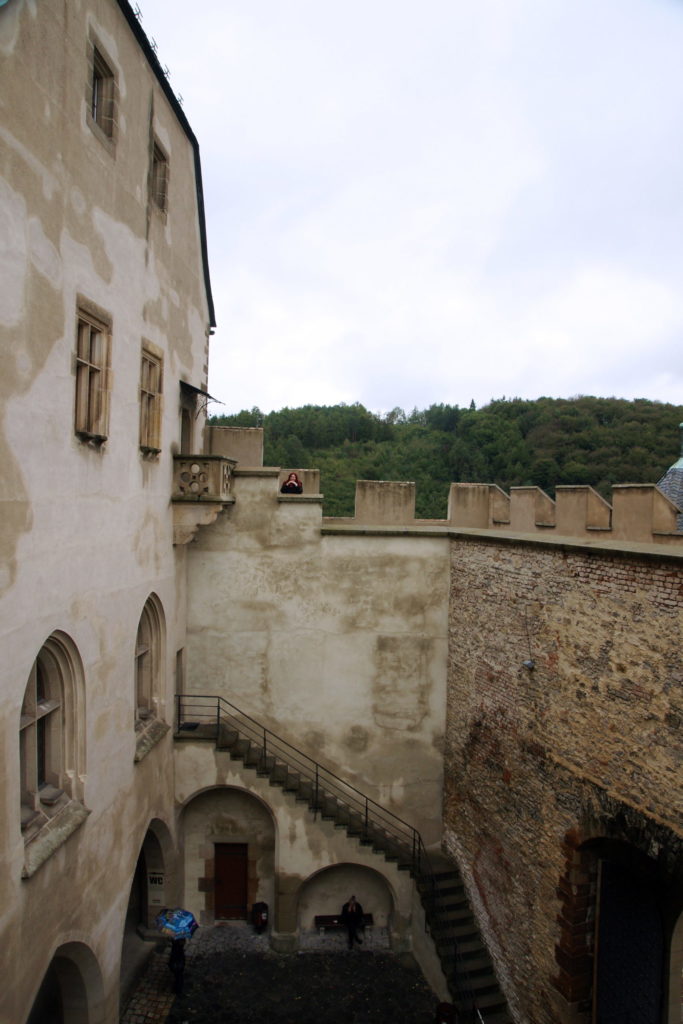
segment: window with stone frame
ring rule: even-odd
[[[134,671],[135,726],[136,740],[135,762],[142,760],[170,728],[163,720],[163,699],[165,624],[162,606],[156,595],[152,594],[145,603],[139,622],[136,637]]]
[[[63,696],[58,673],[54,671],[54,665],[48,651],[43,648],[34,663],[28,681],[21,710],[20,729],[20,758],[21,812],[22,828],[28,824],[46,807],[54,806],[64,794],[61,785],[63,776],[62,733]]]
[[[161,447],[161,426],[163,379],[163,358],[161,352],[149,343],[145,342],[142,346],[140,384],[140,418],[139,441],[141,450],[146,454],[157,454]]]
[[[138,625],[135,654],[135,684],[136,718],[139,722],[157,716],[160,707],[164,619],[160,603],[156,595],[152,594],[145,603]]]
[[[150,172],[150,196],[155,206],[162,212],[166,212],[168,201],[169,167],[168,157],[155,137],[152,142],[152,156]]]
[[[84,730],[82,721],[84,684],[80,659],[74,645],[66,635],[55,632],[42,646],[30,671],[22,703],[19,726],[19,760],[20,824],[26,848],[24,877],[30,877],[37,869],[85,819],[88,813],[82,803],[85,766]],[[59,817],[59,833],[51,832],[51,822]]]
[[[104,442],[108,435],[110,371],[110,351],[111,345],[110,322],[94,315],[86,308],[78,308],[75,365],[75,417],[74,426],[76,435],[83,440],[97,444]]]
[[[91,39],[90,44],[90,74],[88,94],[88,105],[89,121],[106,139],[113,140],[115,135],[117,86],[116,79],[112,66],[100,47]]]

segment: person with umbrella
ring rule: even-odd
[[[197,922],[191,912],[178,908],[171,909],[167,908],[156,917],[156,925],[162,935],[171,939],[171,948],[168,966],[174,977],[174,992],[178,995],[182,994],[184,980],[185,958],[185,944],[187,939],[191,938],[198,926]]]

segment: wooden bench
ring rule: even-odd
[[[342,921],[341,915],[316,915],[314,919],[316,929],[322,934],[327,930],[341,930],[345,927]],[[363,916],[363,921],[361,927],[364,928],[373,926],[373,915],[366,912]]]

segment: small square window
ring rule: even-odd
[[[93,45],[93,52],[91,76],[90,113],[93,121],[107,138],[113,138],[115,118],[115,78],[113,72],[97,47]]]
[[[83,310],[79,310],[77,326],[76,355],[75,420],[75,433],[84,440],[99,442],[106,440],[108,429],[109,395],[110,335],[108,326],[92,317]]]
[[[163,367],[161,355],[151,351],[149,347],[143,345],[141,360],[140,395],[140,446],[143,451],[150,454],[157,453],[160,449],[162,388],[163,382]]]
[[[153,143],[150,185],[150,191],[151,197],[154,203],[160,210],[165,212],[167,208],[169,168],[168,159],[163,151],[156,141]]]

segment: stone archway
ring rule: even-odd
[[[386,877],[380,871],[350,862],[333,865],[322,869],[309,877],[300,887],[297,904],[297,927],[300,938],[305,944],[311,944],[316,934],[314,920],[317,915],[339,915],[342,906],[352,894],[356,896],[365,912],[373,915],[375,935],[384,935],[389,946],[389,936],[394,919],[395,895]]]
[[[169,876],[167,866],[171,853],[170,833],[162,821],[155,819],[149,825],[138,856],[130,888],[122,939],[120,977],[120,990],[122,1002],[127,997],[138,973],[140,964],[144,962],[152,950],[149,940],[157,937],[154,918],[166,906],[175,903],[173,878]]]
[[[672,881],[657,862],[628,842],[604,837],[581,841],[575,833],[565,838],[566,870],[558,889],[561,898],[560,935],[556,948],[556,959],[559,969],[556,986],[572,1009],[571,1021],[587,1023],[597,1019],[603,1024],[617,1023],[658,1024],[663,1020],[680,1024],[680,979],[677,991],[677,1007],[672,1012],[667,984],[670,929],[667,924],[667,903],[670,897]]]
[[[27,1020],[27,1024],[101,1024],[104,1020],[104,992],[101,973],[96,958],[90,949],[83,944],[74,942],[65,944],[57,949],[45,973]]]
[[[211,925],[217,920],[246,920],[255,902],[265,902],[273,909],[275,901],[275,850],[276,828],[271,809],[256,796],[236,787],[217,787],[202,792],[189,800],[183,811],[181,825],[185,855],[184,906],[193,912],[200,924]]]

